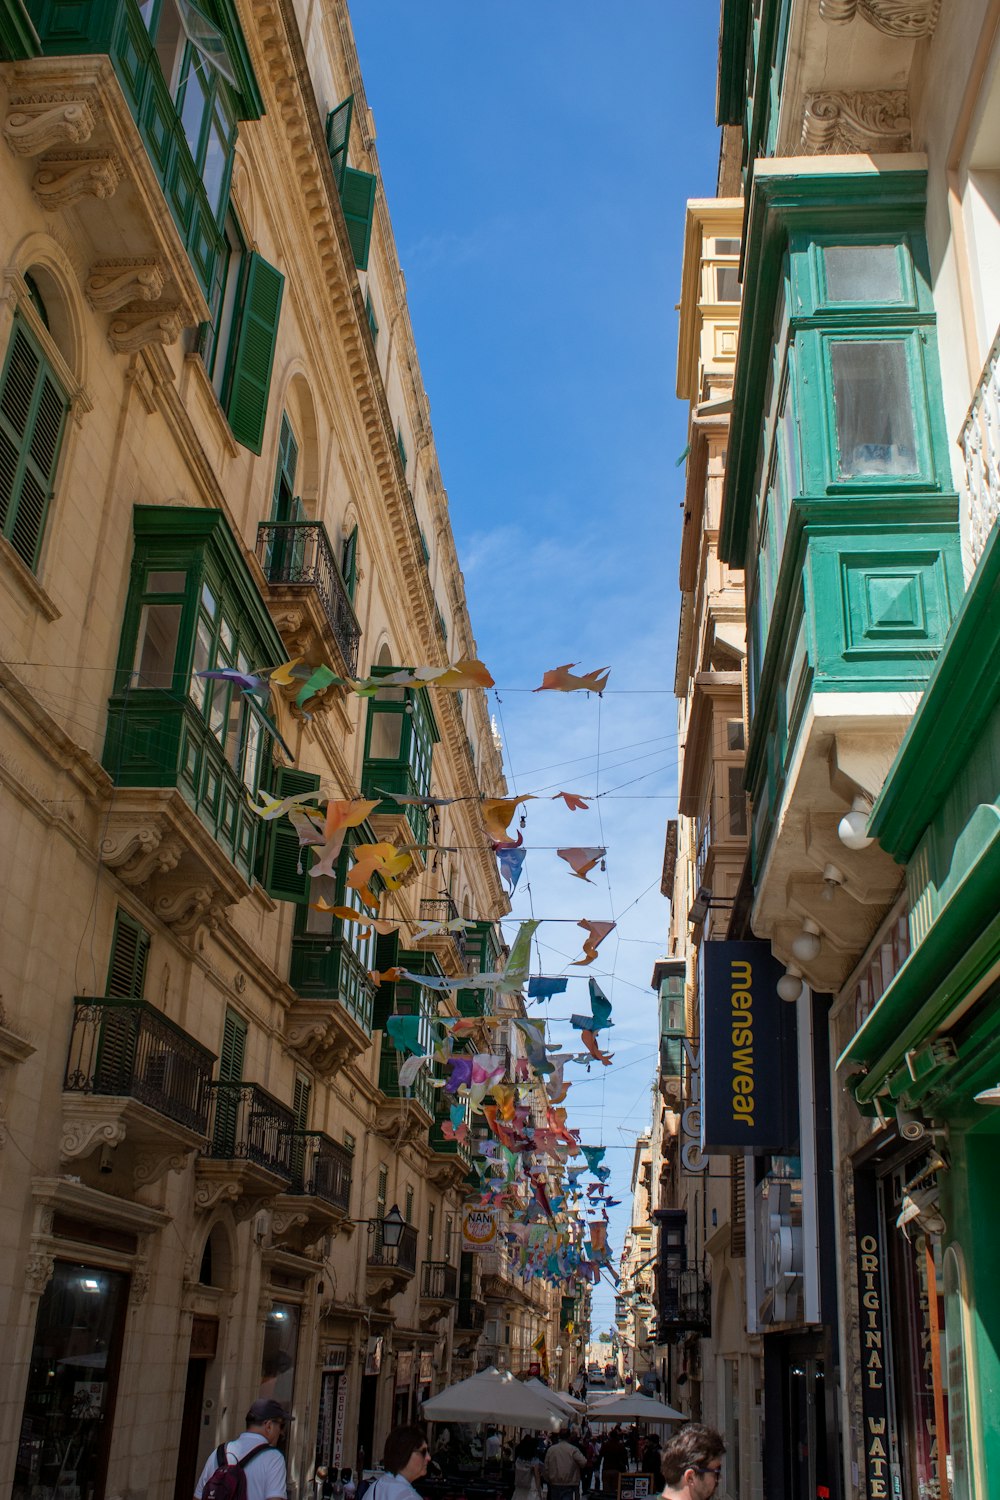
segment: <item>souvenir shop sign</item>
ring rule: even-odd
[[[701,996],[702,1150],[708,1153],[727,1153],[748,1150],[783,1151],[795,1142],[797,1135],[795,1008],[781,1001],[776,987],[785,970],[766,942],[720,941],[704,943],[701,948]]]

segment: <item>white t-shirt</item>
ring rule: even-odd
[[[286,1464],[283,1454],[276,1448],[268,1446],[262,1432],[245,1432],[225,1445],[227,1462],[234,1463],[256,1448],[263,1445],[265,1450],[251,1460],[245,1467],[248,1500],[286,1500]],[[205,1485],[219,1466],[217,1459],[218,1449],[214,1448],[208,1459],[194,1490],[195,1500],[200,1500]]]

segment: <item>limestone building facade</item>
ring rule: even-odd
[[[294,1493],[307,1492],[316,1463],[356,1466],[379,1457],[386,1430],[475,1359],[482,1328],[479,1270],[461,1251],[458,1225],[471,1152],[447,1134],[435,1089],[402,1090],[385,1020],[393,1012],[432,1018],[424,989],[370,978],[394,967],[452,976],[501,966],[503,895],[476,803],[505,785],[484,695],[385,686],[368,700],[329,680],[477,656],[347,6],[274,0],[104,0],[84,8],[54,0],[0,5],[0,176],[5,207],[0,232],[0,844],[5,852],[0,909],[0,1321],[6,1355],[0,1389],[0,1484],[23,1500],[99,1500],[106,1494],[186,1500],[209,1449],[236,1430],[255,1396],[272,1393],[295,1413],[287,1449]],[[375,802],[326,877],[312,881],[289,823],[260,820],[250,802],[299,796]],[[354,846],[388,840],[412,858],[380,905],[398,931],[382,936],[314,904],[361,907],[346,879]],[[266,700],[204,670],[252,674],[294,659],[325,676],[290,679]],[[475,925],[414,942],[415,923],[460,915]],[[490,991],[459,991],[461,1013],[489,1018]],[[558,1307],[549,1296],[535,1318],[558,1343]],[[418,804],[430,795],[459,799],[439,810]]]

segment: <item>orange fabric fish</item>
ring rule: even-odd
[[[609,1065],[612,1060],[613,1054],[608,1054],[601,1051],[593,1031],[583,1030],[581,1034],[581,1039],[591,1056],[605,1066]]]
[[[592,963],[597,955],[597,950],[600,944],[616,926],[615,921],[598,921],[583,919],[576,924],[588,933],[583,943],[584,957],[572,962],[576,965],[586,965]]]
[[[566,861],[570,866],[575,876],[590,883],[588,879],[589,873],[607,853],[605,848],[589,847],[575,848],[558,848],[556,852],[558,857]]]
[[[535,799],[531,793],[525,796],[503,799],[484,799],[481,805],[487,834],[494,842],[505,843],[508,837],[508,826],[519,804]]]
[[[402,968],[398,967],[392,967],[384,971],[373,970],[369,972],[372,980],[376,987],[380,987],[382,983],[392,983],[396,982],[402,978],[403,972]]]
[[[569,810],[587,810],[590,799],[581,796],[577,794],[562,791],[555,793],[551,800],[557,800],[561,797]]]
[[[601,694],[606,686],[610,672],[610,667],[599,669],[584,675],[575,675],[570,669],[577,664],[569,663],[545,672],[540,686],[532,691],[551,690],[565,692],[581,690]]]

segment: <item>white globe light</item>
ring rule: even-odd
[[[838,825],[838,836],[843,844],[853,851],[863,851],[875,841],[865,833],[870,809],[869,805],[863,797],[856,797],[849,812],[843,816]]]
[[[790,967],[778,982],[776,988],[779,996],[784,1002],[793,1003],[797,1001],[803,989],[802,976],[794,967]]]
[[[811,919],[805,918],[801,932],[792,940],[791,949],[795,957],[802,962],[809,963],[819,956],[821,945],[818,925]]]

